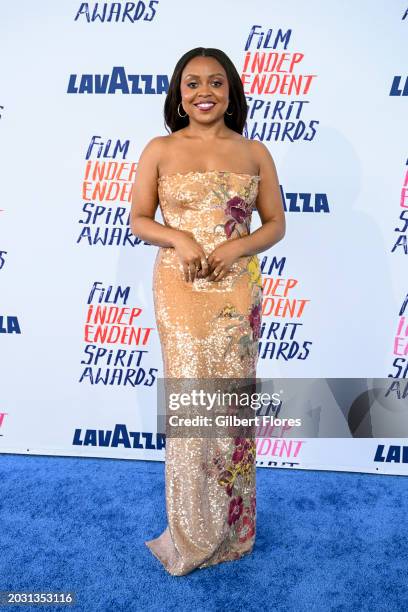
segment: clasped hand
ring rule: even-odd
[[[209,281],[219,281],[223,279],[230,270],[233,264],[240,256],[237,247],[237,243],[239,239],[234,239],[226,240],[215,248],[207,257],[203,249],[190,232],[183,232],[175,243],[174,247],[182,263],[184,272],[185,280],[191,282],[199,278],[205,278]]]

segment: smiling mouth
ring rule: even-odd
[[[214,107],[216,103],[212,102],[203,102],[201,103],[196,103],[195,106],[203,110],[208,110]]]

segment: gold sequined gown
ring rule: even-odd
[[[168,525],[160,536],[145,543],[170,574],[179,576],[225,561],[238,559],[252,550],[255,541],[256,521],[256,490],[255,441],[253,437],[207,438],[170,438],[166,439],[165,488]],[[160,247],[154,264],[153,281],[154,306],[162,353],[165,378],[255,377],[258,355],[258,342],[261,320],[262,289],[259,261],[257,255],[240,257],[225,278],[219,281],[209,281],[205,278],[186,282],[181,264],[174,249]],[[165,225],[191,231],[208,256],[217,245],[225,241],[249,234],[252,212],[256,204],[259,176],[222,171],[192,172],[163,175],[157,180],[160,207]]]

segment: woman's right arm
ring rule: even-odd
[[[133,234],[141,239],[146,241],[151,244],[163,247],[175,247],[174,241],[180,234],[179,230],[165,226],[154,219],[158,204],[158,191],[157,187],[158,175],[158,162],[162,149],[162,141],[163,137],[155,137],[145,147],[140,156],[136,171],[135,180],[132,189],[131,207],[130,216],[130,227]]]

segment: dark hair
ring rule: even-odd
[[[180,87],[181,75],[186,64],[195,57],[199,56],[214,57],[222,65],[226,72],[229,85],[229,95],[232,115],[225,114],[224,117],[225,124],[231,129],[242,134],[247,116],[248,108],[241,79],[233,63],[223,51],[215,48],[211,48],[197,47],[185,53],[178,61],[172,75],[164,105],[164,116],[166,131],[168,126],[172,133],[187,126],[189,122],[189,116],[181,117],[178,113],[178,106],[181,101]]]

